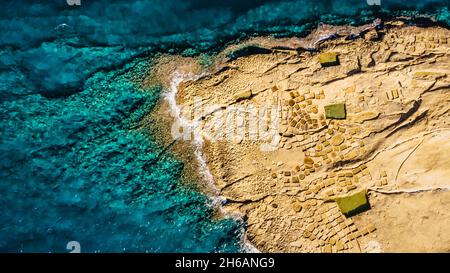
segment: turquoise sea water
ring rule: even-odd
[[[242,250],[241,239],[243,223],[231,219],[215,220],[209,198],[180,184],[179,178],[184,165],[170,156],[158,157],[161,150],[148,132],[136,126],[142,117],[150,111],[160,97],[161,90],[157,86],[143,91],[132,83],[151,68],[151,57],[158,52],[192,54],[213,52],[225,44],[253,35],[268,34],[279,36],[303,35],[322,22],[338,24],[362,24],[382,16],[427,14],[446,25],[450,24],[450,1],[408,1],[407,6],[401,0],[381,1],[381,7],[370,7],[364,0],[334,1],[271,1],[243,0],[219,1],[195,0],[81,1],[81,6],[69,6],[65,0],[47,1],[2,1],[0,12],[0,207],[0,252],[66,252],[67,241],[80,241],[82,252],[233,252]]]

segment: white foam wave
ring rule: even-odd
[[[215,184],[213,175],[210,171],[203,153],[204,140],[199,130],[192,129],[193,137],[190,139],[194,148],[194,154],[198,163],[199,171],[209,188],[214,193],[208,197],[212,200],[209,205],[220,210],[221,213],[227,218],[231,218],[241,222],[243,221],[242,216],[236,213],[226,213],[223,209],[222,205],[226,199],[222,196],[219,195],[220,193]],[[185,81],[198,79],[203,76],[203,74],[197,75],[181,73],[177,71],[173,73],[170,84],[170,88],[163,93],[163,98],[169,104],[170,113],[174,120],[174,123],[178,123],[179,127],[184,128],[198,128],[200,121],[185,118],[182,114],[180,106],[177,104],[176,99],[178,91],[178,86]],[[259,253],[260,251],[249,242],[246,236],[246,231],[242,229],[241,233],[242,251],[248,253]]]

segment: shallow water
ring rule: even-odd
[[[211,1],[203,0],[81,1],[81,6],[68,6],[65,0],[46,1],[2,1],[0,25],[0,180],[0,252],[66,252],[67,241],[80,241],[82,252],[120,252],[124,251],[151,252],[232,252],[241,250],[242,224],[232,219],[213,220],[209,198],[181,184],[179,180],[183,165],[169,156],[158,157],[161,150],[146,131],[133,129],[142,117],[150,111],[161,95],[161,89],[141,90],[133,84],[151,68],[149,58],[156,52],[181,53],[185,55],[214,52],[226,43],[245,38],[249,35],[270,34],[279,36],[302,35],[322,22],[338,24],[362,24],[381,16],[421,13],[431,15],[443,24],[450,24],[449,1],[408,1],[408,7],[401,1],[381,1],[381,7],[369,7],[364,0],[334,1]]]

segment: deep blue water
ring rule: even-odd
[[[183,164],[170,156],[158,157],[161,150],[148,132],[135,128],[143,116],[149,112],[158,100],[161,90],[156,86],[144,91],[132,83],[149,69],[151,56],[157,52],[192,54],[213,52],[228,42],[239,40],[249,35],[270,34],[281,36],[303,35],[320,22],[339,24],[360,24],[369,22],[378,16],[411,15],[418,13],[430,15],[443,24],[450,24],[450,1],[419,1],[381,0],[381,7],[369,7],[364,0],[285,1],[233,0],[224,1],[190,0],[92,1],[81,0],[81,6],[68,6],[65,0],[51,1],[2,1],[0,12],[0,190],[0,252],[66,252],[66,242],[74,240],[79,241],[83,252],[146,252],[232,252],[241,250],[241,223],[229,219],[213,220],[208,198],[195,190],[179,184]]]

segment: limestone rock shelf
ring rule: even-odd
[[[245,214],[248,220],[247,237],[258,249],[265,252],[362,252],[376,250],[381,251],[448,251],[450,243],[450,158],[449,94],[450,88],[450,30],[438,27],[421,28],[388,21],[384,29],[373,29],[353,40],[342,38],[320,42],[317,53],[296,48],[279,50],[281,43],[292,43],[292,39],[255,38],[244,43],[255,44],[268,50],[227,58],[225,53],[218,54],[215,70],[195,80],[180,84],[178,100],[181,106],[190,107],[201,97],[202,107],[217,106],[200,120],[202,126],[213,136],[205,141],[204,156],[221,195],[228,200],[224,210]],[[371,208],[353,216],[342,214],[337,201],[365,191]],[[268,109],[262,115],[252,109]],[[251,131],[255,117],[257,131]],[[231,108],[239,110],[229,115]],[[242,135],[230,134],[240,130]],[[359,198],[359,205],[367,207]],[[419,189],[419,193],[407,193]]]

